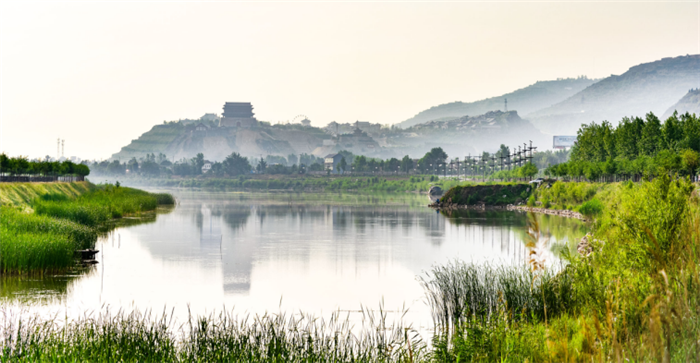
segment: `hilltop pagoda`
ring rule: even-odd
[[[226,102],[223,108],[223,112],[219,126],[224,127],[252,128],[256,127],[258,122],[254,116],[252,103],[247,102]]]

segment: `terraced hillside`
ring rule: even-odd
[[[222,128],[211,124],[209,129],[198,131],[195,125],[184,125],[178,121],[161,125],[157,125],[123,148],[119,152],[112,155],[112,159],[126,161],[132,158],[139,158],[152,153],[157,155],[162,152],[171,160],[179,160],[183,158],[190,158],[202,152],[208,160],[220,161],[233,152],[237,152],[245,156],[257,157],[270,154],[283,155],[309,153],[323,144],[323,140],[330,137],[319,129],[313,128],[288,127],[284,125],[273,125],[263,124],[259,127],[254,129]]]

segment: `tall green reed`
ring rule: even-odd
[[[14,316],[5,310],[0,335],[2,347],[0,359],[4,361],[92,361],[96,362],[129,361],[186,362],[198,361],[293,362],[415,362],[428,360],[427,348],[415,330],[400,323],[388,324],[385,310],[373,311],[362,308],[362,327],[355,328],[343,314],[336,312],[327,320],[304,314],[287,315],[283,313],[238,317],[229,312],[206,316],[190,316],[186,323],[180,325],[166,312],[158,316],[151,315],[150,311],[125,313],[120,311],[113,315],[107,310],[65,322],[33,316]]]

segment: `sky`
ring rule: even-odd
[[[56,138],[65,139],[65,155],[91,159],[106,159],[159,122],[199,117],[206,113],[221,113],[224,102],[252,102],[258,119],[274,123],[291,121],[297,115],[306,115],[314,126],[359,120],[389,124],[400,122],[431,106],[456,101],[473,101],[510,92],[541,80],[581,76],[600,78],[625,72],[631,66],[668,57],[700,53],[700,2],[195,2],[1,2],[0,9],[0,150],[12,156],[23,155],[30,157],[56,156]]]

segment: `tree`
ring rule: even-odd
[[[395,158],[391,158],[385,162],[384,169],[386,171],[392,172],[397,171],[398,171],[401,162],[397,159]]]
[[[257,172],[261,174],[264,173],[267,167],[267,164],[263,158],[261,157],[256,167]]]
[[[406,155],[402,158],[401,163],[401,170],[406,173],[408,173],[414,167],[413,164],[413,160],[407,155]]]
[[[343,174],[347,167],[347,163],[346,162],[345,157],[342,157],[338,164],[338,169],[340,169]]]
[[[643,128],[639,148],[639,154],[641,155],[654,156],[660,149],[662,145],[662,138],[661,125],[659,119],[652,113],[648,113],[646,116],[646,122]]]
[[[353,170],[357,172],[362,172],[367,171],[367,160],[365,156],[358,156],[353,160],[352,164]]]
[[[685,172],[692,176],[696,175],[697,171],[700,166],[700,153],[691,149],[684,149],[680,155],[682,167]]]
[[[127,169],[132,173],[136,173],[138,172],[139,164],[134,156],[127,164]]]
[[[427,153],[419,160],[419,164],[422,170],[432,172],[438,169],[437,168],[438,164],[444,164],[448,156],[441,147],[437,147],[432,149]]]
[[[499,149],[495,154],[496,157],[501,158],[501,157],[506,158],[510,156],[510,149],[505,144],[501,144]]]
[[[198,153],[195,158],[192,159],[194,167],[195,167],[194,174],[197,175],[202,173],[202,168],[204,164],[204,156],[202,153]]]
[[[288,164],[289,165],[293,165],[297,164],[299,159],[298,158],[295,154],[289,154],[287,158]]]
[[[225,158],[223,162],[223,168],[224,172],[230,176],[235,176],[243,174],[249,174],[252,168],[247,158],[243,157],[239,154],[234,152]]]
[[[77,164],[75,167],[75,171],[74,169],[75,174],[82,176],[86,176],[90,174],[90,170],[88,166],[84,164]]]
[[[529,162],[528,162],[519,169],[519,172],[522,177],[526,178],[530,178],[534,176],[538,173],[538,168],[533,164]]]
[[[679,145],[683,139],[683,131],[682,126],[680,122],[677,117],[677,111],[674,111],[673,115],[667,119],[664,123],[662,128],[663,140],[663,148],[670,150],[678,150]]]

